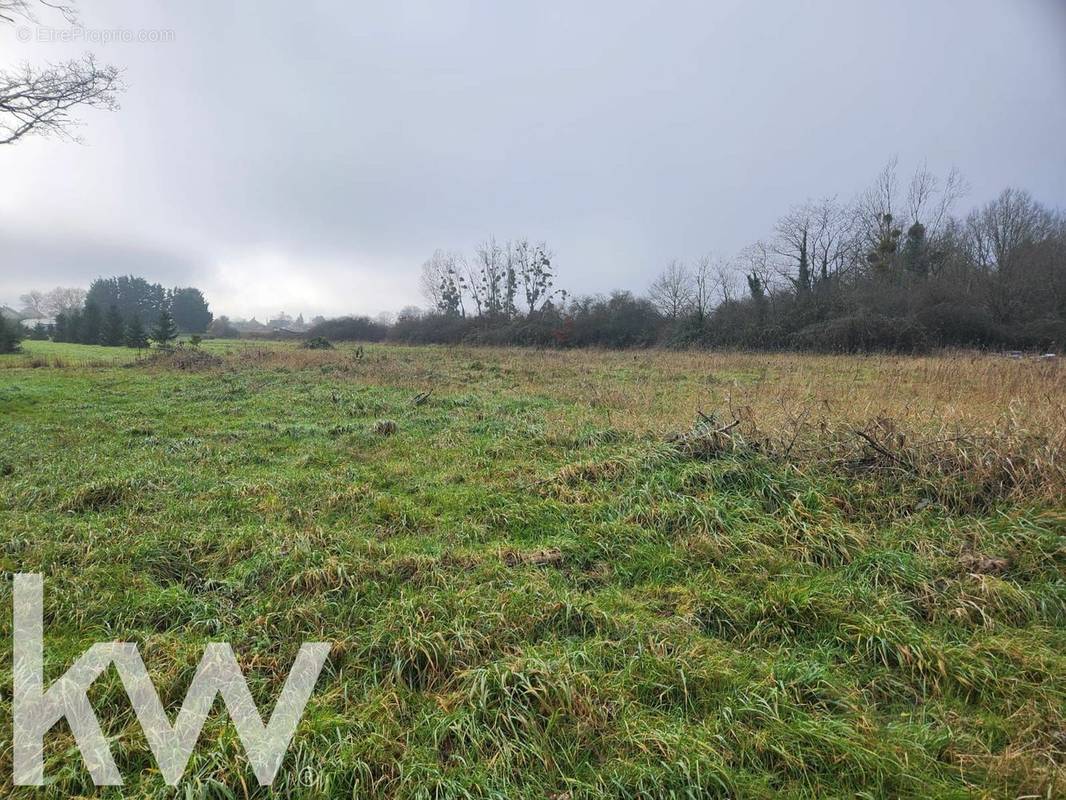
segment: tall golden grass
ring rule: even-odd
[[[1061,359],[1014,359],[992,354],[957,352],[918,357],[879,355],[849,356],[690,351],[549,351],[509,348],[373,346],[357,359],[353,350],[315,351],[268,346],[242,349],[225,357],[230,368],[256,364],[293,369],[325,370],[339,379],[444,393],[489,389],[518,396],[538,395],[565,401],[568,408],[548,413],[546,421],[563,433],[595,425],[639,435],[667,436],[698,428],[717,432],[730,447],[747,447],[801,464],[819,462],[894,470],[928,480],[954,476],[967,484],[974,496],[1051,500],[1066,498],[1066,370]]]

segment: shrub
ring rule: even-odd
[[[1020,327],[1012,339],[1013,346],[1025,349],[1038,349],[1042,351],[1061,352],[1066,349],[1066,321],[1060,319],[1048,318],[1035,320]]]
[[[792,345],[798,348],[826,352],[861,352],[876,351],[899,352],[920,352],[928,349],[928,337],[925,328],[910,317],[885,317],[880,315],[860,313],[809,325],[792,336]]]
[[[918,321],[929,333],[934,342],[939,345],[972,346],[988,346],[1003,340],[1003,335],[987,311],[978,307],[962,305],[956,302],[947,301],[937,303],[919,310],[916,315]]]
[[[321,322],[311,327],[307,334],[311,338],[323,338],[335,341],[354,341],[377,342],[383,340],[387,330],[386,326],[380,324],[364,316],[346,316]]]
[[[240,337],[240,333],[238,329],[232,325],[228,317],[223,315],[214,319],[208,327],[207,333],[213,337],[227,339],[236,339]]]

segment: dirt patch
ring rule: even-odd
[[[557,548],[548,548],[539,550],[526,552],[512,551],[507,551],[502,554],[502,559],[507,566],[513,567],[522,565],[545,566],[559,566],[563,564],[564,558],[561,550]]]

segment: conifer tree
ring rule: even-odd
[[[22,337],[22,330],[19,323],[7,319],[0,313],[0,354],[15,353],[20,350],[20,344]]]
[[[143,323],[138,315],[133,315],[125,331],[125,343],[127,347],[140,349],[144,349],[148,348],[149,344]]]
[[[164,349],[169,348],[171,343],[177,338],[178,332],[177,326],[169,309],[165,307],[160,313],[158,320],[149,337],[159,347]]]
[[[111,304],[104,319],[100,343],[106,346],[121,346],[125,340],[125,325],[117,305]]]
[[[94,303],[86,303],[83,313],[77,341],[83,344],[99,344],[101,341],[102,323],[103,322],[99,307]]]

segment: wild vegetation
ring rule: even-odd
[[[812,350],[826,352],[919,352],[946,346],[1056,350],[1066,344],[1066,216],[1035,201],[1027,192],[1010,189],[961,218],[952,214],[966,187],[957,172],[941,178],[922,167],[904,185],[892,160],[871,187],[850,202],[831,197],[796,204],[776,222],[772,234],[731,257],[709,254],[688,263],[673,259],[641,298],[620,290],[604,296],[572,297],[558,287],[553,255],[544,243],[485,241],[469,261],[459,252],[439,251],[423,266],[423,288],[431,310],[406,309],[392,328],[377,337],[412,342],[634,347],[654,345]]]
[[[23,354],[0,358],[0,559],[6,572],[38,570],[46,575],[46,673],[55,677],[92,641],[136,641],[173,714],[206,641],[231,641],[263,710],[269,710],[302,640],[330,640],[332,653],[272,792],[257,787],[226,717],[215,708],[180,790],[184,797],[736,797],[1061,797],[1066,753],[1066,583],[1063,579],[1066,479],[1066,372],[1059,361],[985,356],[877,357],[368,346],[317,350],[272,343],[214,341],[145,359],[130,351],[28,341]],[[127,784],[106,796],[168,797],[117,679],[109,672],[92,691]],[[62,727],[47,740],[49,787],[23,796],[96,794]],[[0,615],[0,684],[10,686],[10,614]],[[10,729],[10,694],[0,695],[0,729]],[[10,775],[10,740],[0,742],[0,771]]]

